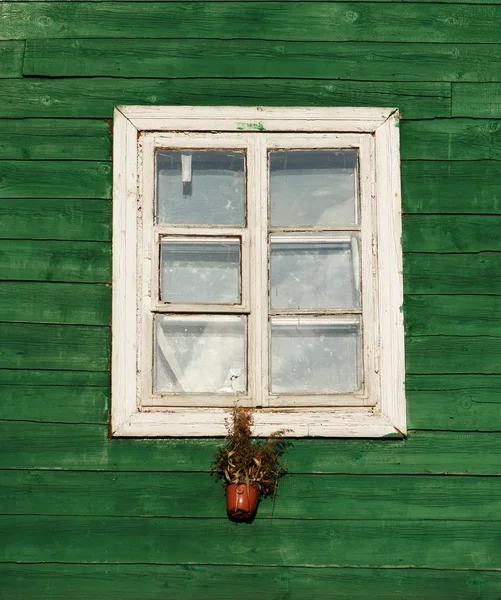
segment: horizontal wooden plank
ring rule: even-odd
[[[21,77],[22,73],[24,46],[24,41],[2,41],[0,44],[0,78],[12,78]]]
[[[455,213],[464,213],[495,214],[501,212],[501,190],[499,183],[501,176],[501,163],[496,161],[446,161],[442,162],[421,160],[402,162],[402,196],[404,212]]]
[[[459,375],[411,375],[406,377],[406,388],[408,423],[409,429],[475,431],[501,431],[500,411],[501,407],[501,377],[494,375]]]
[[[121,518],[93,517],[1,516],[2,543],[0,558],[2,562],[34,562],[42,559],[48,562],[102,562],[172,564],[197,564],[282,565],[420,567],[481,569],[501,567],[498,530],[491,522],[471,521],[420,521],[354,520],[340,521],[280,519],[256,519],[251,527],[237,526],[226,518],[216,519],[175,519],[128,517]]]
[[[254,600],[257,588],[261,600],[273,600],[285,596],[289,600],[303,600],[309,597],[319,600],[332,600],[335,589],[336,600],[415,600],[443,600],[448,597],[457,600],[498,600],[501,583],[501,573],[493,571],[399,569],[287,567],[255,567],[232,565],[221,566],[181,565],[43,564],[0,564],[0,575],[5,596],[10,600],[38,600],[42,597],[54,600],[87,600],[100,597],[110,600],[156,600],[165,597],[166,591],[172,597],[188,600],[234,600],[235,582],[238,582],[238,595],[241,600]]]
[[[0,369],[42,369],[94,371],[104,371],[109,369],[109,345],[110,335],[109,328],[104,327],[72,326],[8,323],[0,323],[0,336],[2,343],[0,350]]]
[[[452,85],[453,96],[452,111],[452,116],[457,117],[496,118],[501,118],[501,83],[457,83]]]
[[[406,160],[414,159],[433,160],[470,160],[501,159],[501,146],[499,142],[501,135],[501,120],[492,120],[464,119],[458,118],[456,119],[441,119],[417,121],[404,121],[400,123],[401,146],[401,159]]]
[[[188,80],[91,78],[86,79],[38,79],[6,80],[0,88],[0,117],[73,117],[112,118],[114,105],[234,105],[251,106],[256,105],[279,106],[398,106],[405,118],[424,118],[450,116],[450,83],[367,82],[327,80],[263,79],[259,80],[235,78],[230,80],[205,78]]]
[[[402,243],[404,252],[421,253],[425,252],[446,253],[462,253],[488,251],[501,251],[501,238],[498,233],[501,226],[501,215],[420,215],[410,214],[403,217],[403,228]]]
[[[185,78],[204,77],[287,78],[420,81],[499,81],[499,62],[493,61],[493,56],[501,55],[501,45],[481,44],[450,44],[406,43],[362,42],[358,41],[326,42],[311,41],[305,42],[285,41],[280,37],[275,40],[219,40],[195,39],[191,35],[191,39],[83,39],[76,42],[71,39],[27,40],[23,74],[30,76],[94,77],[98,76],[164,78]]]
[[[432,336],[417,336],[413,337],[407,336],[405,345],[406,357],[406,372],[410,374],[452,374],[456,373],[475,374],[501,374],[501,364],[499,360],[499,350],[501,342],[501,338],[493,336],[464,336],[458,335],[448,336],[434,335]],[[501,431],[501,419],[499,423]]]
[[[0,321],[43,323],[97,325],[109,325],[111,317],[111,286],[95,284],[75,284],[35,282],[21,282],[1,281],[0,286]]]
[[[463,335],[496,336],[501,335],[501,296],[464,295],[414,295],[410,294],[405,296],[404,305],[405,326],[408,335]]]
[[[103,120],[47,119],[0,119],[0,160],[7,160],[79,160],[110,160],[111,151],[110,124]]]
[[[404,257],[404,291],[409,294],[481,295],[501,295],[501,287],[500,254],[495,252],[481,252],[474,254],[409,254]]]
[[[104,242],[17,240],[0,240],[0,279],[20,281],[86,282],[91,283],[108,283],[111,278],[111,244]]]
[[[11,199],[0,199],[0,238],[11,239],[33,239],[96,241],[111,241],[111,203],[103,200],[87,199],[40,199],[13,198]]]
[[[123,2],[119,3],[57,2],[17,3],[3,2],[0,6],[0,18],[6,25],[2,34],[2,39],[89,38],[195,38],[336,41],[358,41],[495,43],[499,41],[499,24],[501,20],[501,6],[491,5],[420,4],[406,3],[295,2],[287,4],[287,10],[281,2],[206,2],[197,5],[157,2],[133,3]]]
[[[220,439],[109,439],[106,425],[11,422],[0,422],[0,438],[3,442],[0,457],[0,469],[108,470],[115,471],[201,471],[208,472]],[[295,439],[285,456],[289,473],[386,474],[430,474],[501,475],[501,437],[497,433],[411,432],[406,440],[318,439]]]
[[[499,521],[501,513],[501,478],[479,477],[309,475],[288,475],[280,481],[276,498],[261,500],[259,507],[258,518],[271,518],[360,519],[373,520],[375,515],[384,515],[385,520],[486,520]],[[30,471],[0,471],[0,483],[3,493],[0,499],[0,515],[50,515],[180,517],[225,517],[224,489],[206,473],[123,473],[46,471],[34,470]]]
[[[0,198],[102,198],[107,199],[111,198],[112,172],[110,164],[95,162],[61,161],[20,161],[0,161]]]

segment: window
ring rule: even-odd
[[[121,107],[115,111],[114,168],[112,430],[115,436],[199,436],[224,434],[224,416],[233,404],[255,407],[256,431],[264,435],[283,426],[291,429],[291,436],[378,437],[406,431],[403,345],[398,114],[396,109],[369,108]]]

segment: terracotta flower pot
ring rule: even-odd
[[[234,519],[241,520],[249,519],[255,514],[260,496],[260,491],[255,485],[239,484],[230,484],[226,486],[226,503],[228,516]]]

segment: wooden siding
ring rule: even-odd
[[[484,0],[336,2],[172,1],[91,1],[8,1],[0,3],[0,409],[0,526],[0,596],[8,600],[106,599],[127,600],[260,598],[264,599],[500,600],[501,564],[499,549],[501,465],[501,59],[501,4]],[[407,440],[296,440],[287,455],[289,470],[276,499],[263,502],[254,524],[234,525],[225,518],[222,490],[207,473],[218,440],[108,439],[112,178],[110,121],[116,104],[155,104],[309,106],[395,106],[401,110],[404,276],[409,436]]]

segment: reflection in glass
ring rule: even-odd
[[[334,234],[316,233],[271,234],[270,283],[270,299],[271,307],[277,309],[287,308],[296,309],[358,308],[360,301],[360,279],[358,254],[358,233],[338,233]]]
[[[359,356],[360,338],[360,323],[357,317],[279,317],[271,319],[271,370],[270,381],[272,394],[291,394],[302,395],[340,393],[352,393],[358,390],[361,384],[360,377],[361,368]]]
[[[190,303],[235,304],[240,302],[240,243],[239,239],[223,238],[190,238],[163,238],[161,245],[160,294],[162,302],[175,303]]]
[[[269,152],[270,186],[270,218],[272,226],[355,225],[358,221],[358,153],[354,150],[290,150]]]
[[[187,393],[241,394],[246,392],[247,385],[246,366],[246,316],[175,316],[155,315],[154,371],[154,393]]]
[[[194,150],[177,151],[157,150],[156,155],[157,189],[157,223],[166,224],[207,225],[245,225],[245,156],[243,151],[213,150],[192,151]]]

